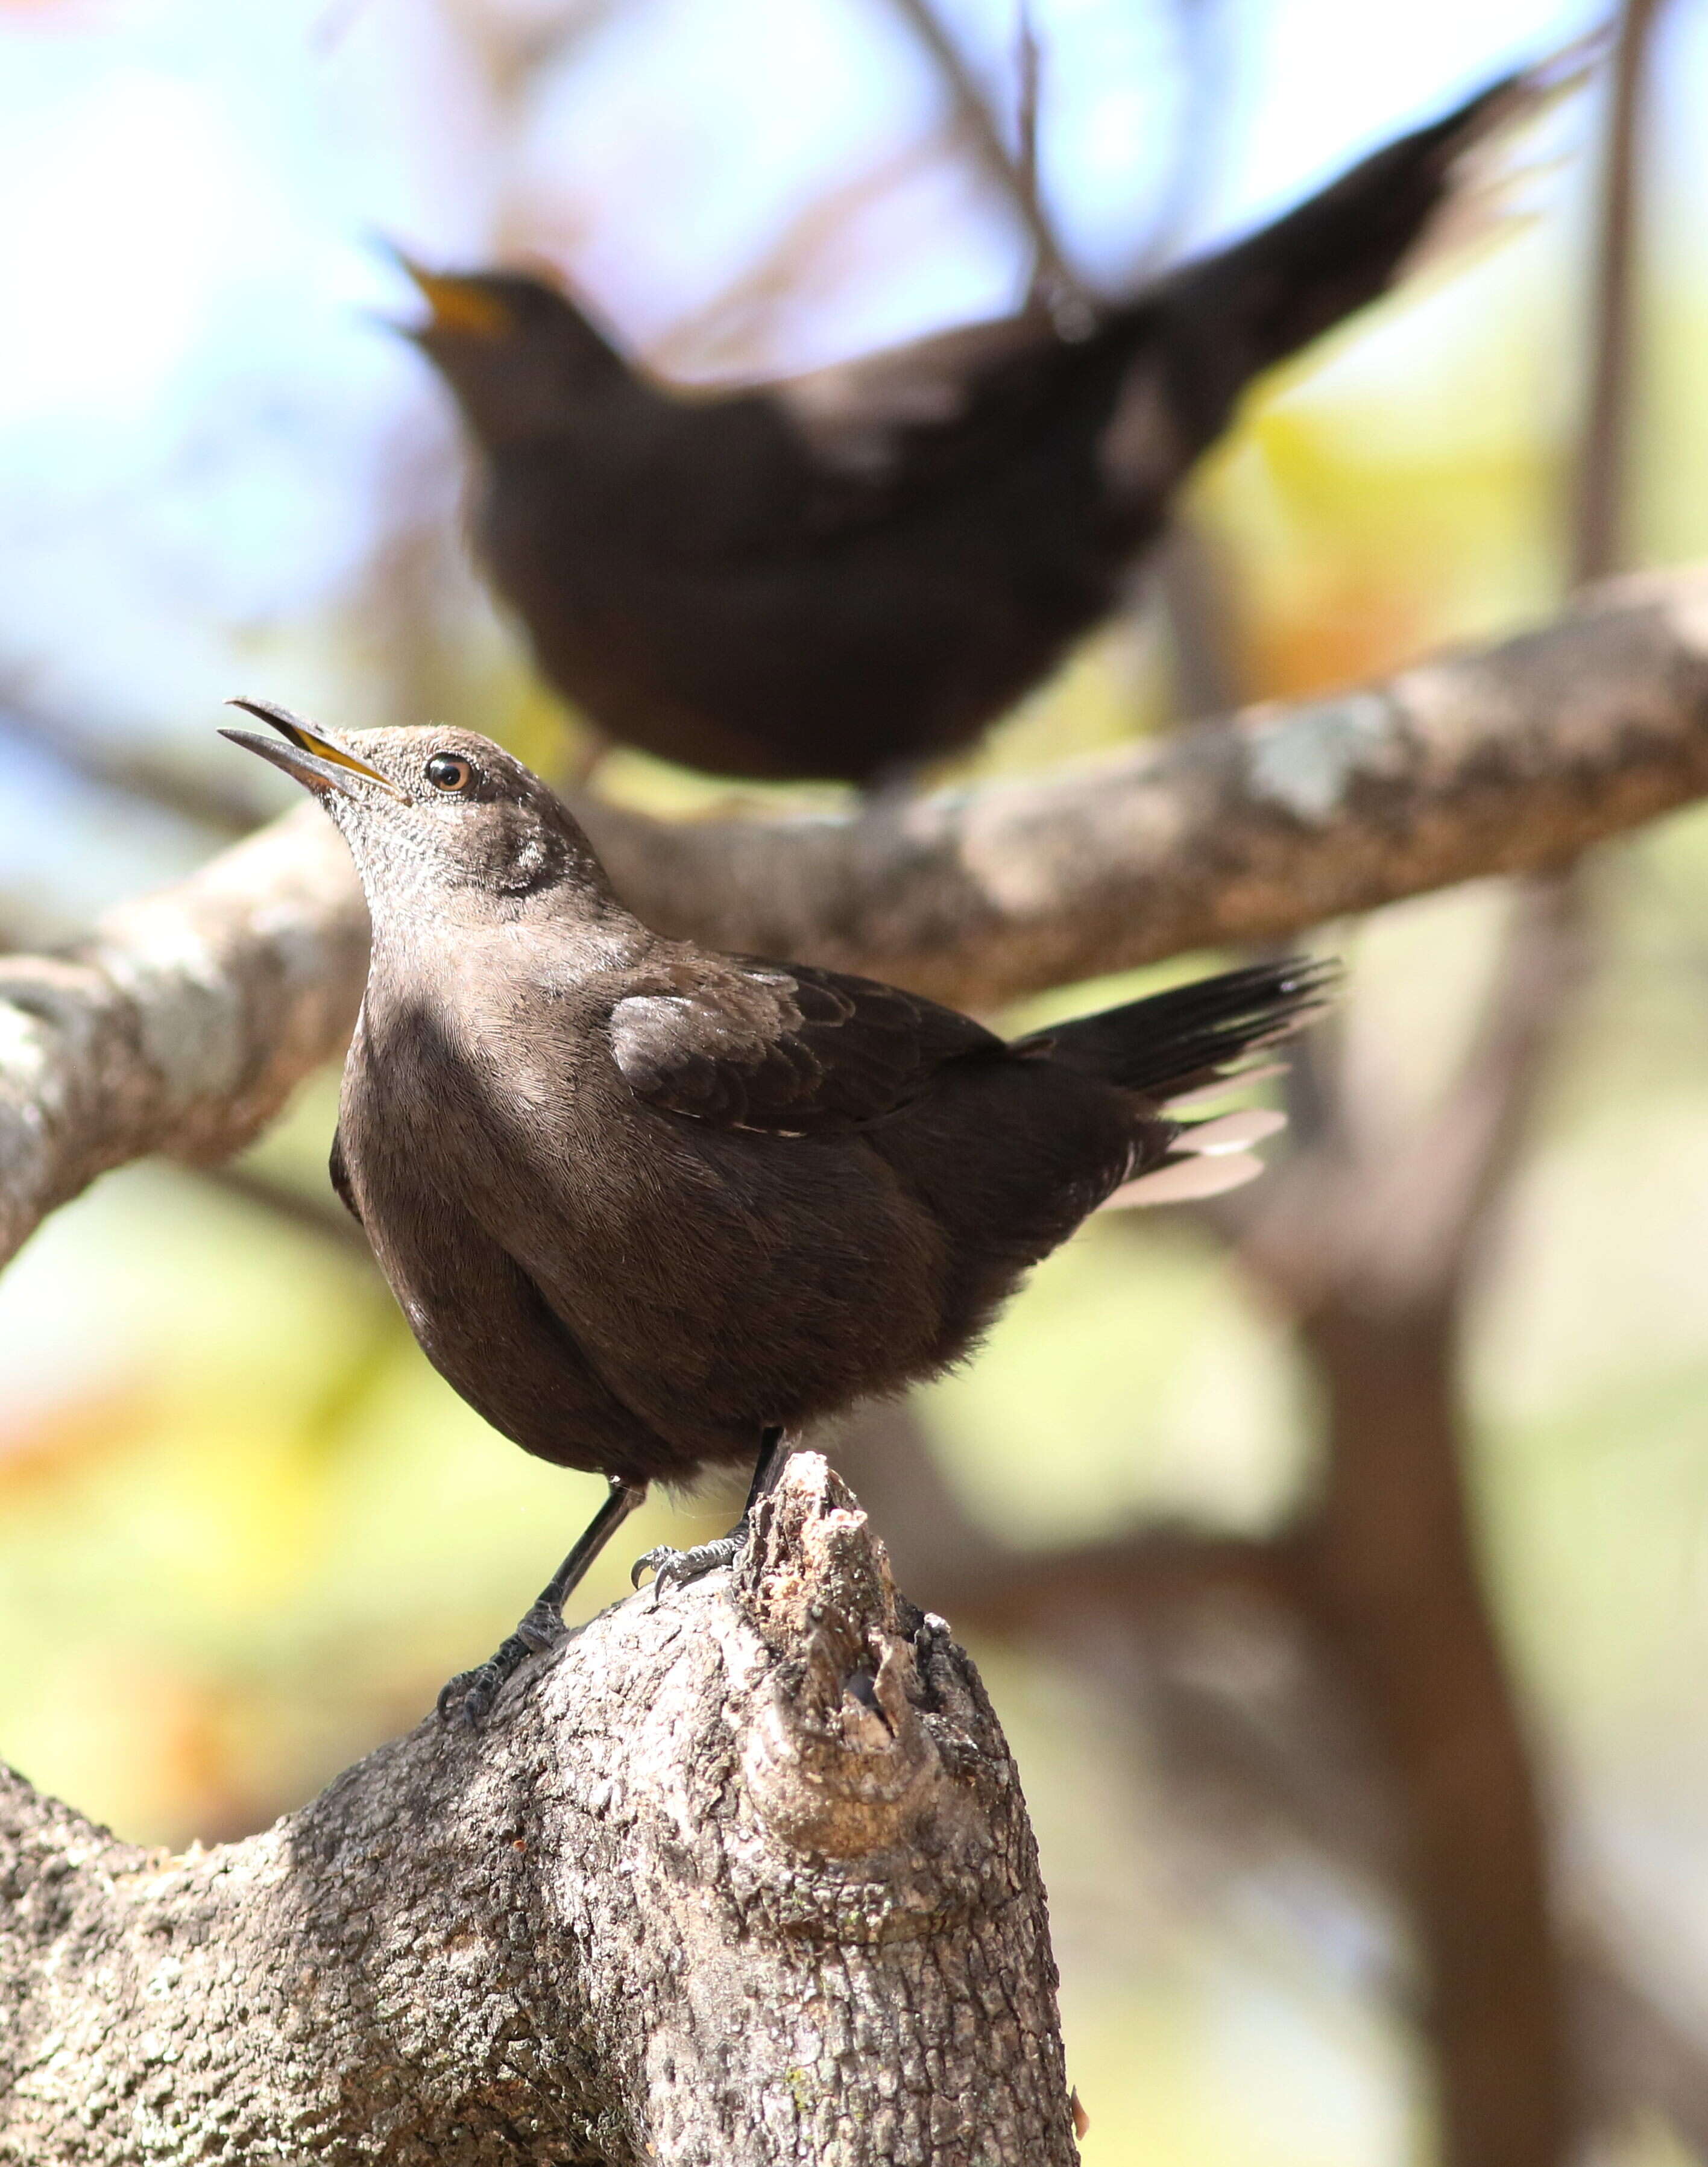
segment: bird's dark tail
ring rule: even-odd
[[[1196,1122],[1174,1120],[1195,1102],[1226,1095],[1234,1086],[1272,1072],[1262,1057],[1321,1012],[1338,974],[1335,965],[1296,956],[1186,984],[1118,1008],[1069,1021],[1018,1042],[1020,1046],[1127,1089],[1171,1118],[1147,1125],[1144,1159],[1110,1203],[1163,1203],[1214,1194],[1238,1184],[1261,1169],[1249,1147],[1283,1125],[1280,1115],[1257,1108]]]
[[[1265,368],[1294,352],[1390,288],[1409,268],[1512,221],[1507,199],[1521,171],[1508,156],[1509,140],[1518,128],[1584,79],[1600,48],[1588,40],[1482,91],[1450,114],[1383,147],[1284,216],[1227,250],[1171,274],[1149,298],[1166,312],[1170,408],[1201,446],[1219,432],[1244,386]]]

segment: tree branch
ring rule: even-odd
[[[974,1007],[1209,944],[1294,935],[1330,917],[1481,873],[1559,864],[1584,847],[1708,792],[1708,574],[1696,570],[1614,585],[1562,623],[1486,650],[1439,660],[1362,691],[1227,718],[1115,760],[827,817],[666,823],[584,797],[575,801],[623,893],[655,926],[727,946],[865,970]],[[307,1071],[342,1047],[365,974],[366,916],[343,845],[315,808],[304,807],[219,856],[187,882],[111,913],[87,947],[63,958],[10,957],[0,964],[0,1258],[13,1252],[43,1216],[105,1169],[149,1152],[217,1159],[252,1138]]]
[[[105,1169],[164,1149],[191,1161],[223,1158],[256,1136],[305,1074],[340,1046],[350,1029],[366,968],[367,923],[343,845],[317,808],[308,805],[217,857],[190,880],[111,913],[88,947],[65,957],[8,956],[0,962],[0,1256],[11,1254],[43,1216]]]
[[[1305,1319],[1305,1333],[1328,1403],[1328,1467],[1314,1554],[1321,1615],[1393,1774],[1405,1830],[1404,1875],[1429,1974],[1425,2023],[1436,2053],[1444,2154],[1454,2167],[1557,2167],[1566,2156],[1578,2103],[1564,2039],[1563,1964],[1552,1934],[1545,1821],[1522,1722],[1483,1592],[1465,1483],[1453,1306],[1413,1290],[1390,1306],[1345,1286]]]
[[[1214,721],[1159,746],[1050,774],[874,807],[851,817],[660,824],[632,812],[587,803],[584,818],[621,889],[653,924],[731,947],[860,967],[974,1007],[1209,944],[1271,939],[1478,874],[1545,867],[1708,790],[1708,575],[1695,571],[1617,583],[1560,623],[1492,648],[1432,660],[1369,688]]]
[[[326,2167],[708,2167],[837,2160],[843,2167],[1068,2167],[1075,2159],[1041,1886],[1013,1767],[970,1664],[898,1598],[865,1516],[817,1454],[799,1454],[762,1512],[755,1541],[732,1577],[616,1605],[518,1678],[484,1735],[429,1721],[347,1772],[318,1801],[247,1841],[174,1859],[124,1846],[12,1777],[0,1783],[0,2158],[46,2167],[313,2159]]]
[[[108,739],[73,726],[20,698],[0,684],[0,735],[28,744],[98,787],[140,798],[221,837],[234,838],[254,829],[266,817],[256,799],[238,783],[197,776],[177,762],[142,750],[127,750]]]
[[[1358,1695],[1396,1787],[1404,1834],[1403,1873],[1427,1968],[1426,2022],[1437,2058],[1442,2152],[1452,2167],[1556,2167],[1573,2153],[1594,2113],[1588,2069],[1572,2033],[1574,1968],[1559,1930],[1548,1814],[1532,1758],[1526,1716],[1483,1586],[1467,1472],[1472,1440],[1459,1376],[1461,1322],[1488,1215],[1502,1195],[1579,971],[1577,883],[1556,878],[1523,899],[1481,1032],[1439,1119],[1393,1158],[1383,1179],[1346,1121],[1332,1121],[1317,1154],[1319,1211],[1308,1236],[1297,1200],[1291,1266],[1254,1242],[1245,1255],[1298,1310],[1326,1402],[1328,1453],[1312,1548],[1320,1619]],[[1577,578],[1606,575],[1615,562],[1626,491],[1640,88],[1656,0],[1628,0],[1621,10],[1591,342],[1592,386],[1571,554]]]

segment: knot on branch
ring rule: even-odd
[[[844,1483],[817,1454],[801,1454],[754,1513],[751,1539],[730,1590],[736,1606],[780,1659],[771,1676],[743,1755],[743,1773],[757,1814],[773,1833],[796,1848],[841,1859],[871,1854],[907,1841],[927,1812],[944,1804],[944,1772],[940,1756],[913,1703],[921,1689],[910,1633],[904,1631],[886,1553]]]

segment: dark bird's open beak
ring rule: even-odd
[[[226,702],[258,717],[280,733],[283,744],[242,729],[222,729],[219,734],[263,758],[307,787],[320,794],[331,788],[360,802],[364,793],[351,783],[350,776],[359,776],[394,798],[408,803],[405,793],[388,777],[321,733],[311,729],[285,708],[267,702],[238,697]]]
[[[496,340],[515,329],[510,313],[480,278],[429,270],[394,244],[386,241],[382,246],[419,289],[432,313],[426,330]]]

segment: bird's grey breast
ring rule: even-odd
[[[381,1003],[368,1000],[346,1071],[346,1093],[363,1100],[383,1138],[402,1138],[426,1151],[427,1168],[484,1163],[503,1153],[506,1139],[522,1132],[537,1148],[565,1117],[600,1067],[597,1039],[578,1011],[589,1004],[525,973],[502,967],[510,959],[475,952],[426,983],[397,989]]]

